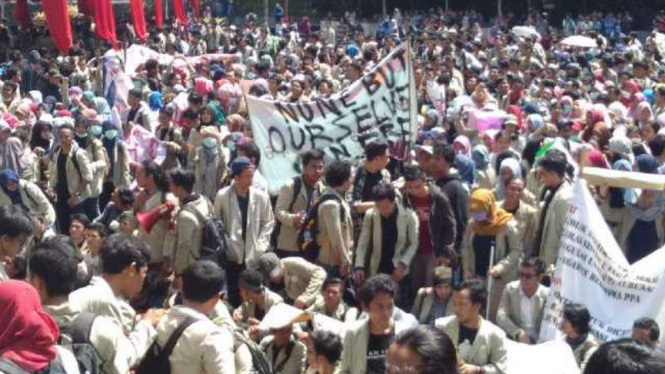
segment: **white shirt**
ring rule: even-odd
[[[525,295],[521,287],[519,292],[520,296],[520,313],[522,318],[523,324],[522,329],[527,333],[529,337],[535,336],[534,328],[533,303],[533,296],[529,297]]]
[[[5,270],[5,263],[2,261],[0,261],[0,281],[5,281],[10,279]]]

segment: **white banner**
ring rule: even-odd
[[[552,285],[545,308],[540,337],[544,341],[555,339],[558,335],[558,328],[562,321],[562,308],[566,302],[576,302],[586,306],[592,317],[591,327],[595,336],[604,341],[630,336],[633,322],[640,317],[654,318],[661,326],[665,326],[665,252],[662,248],[630,266],[617,243],[583,180],[578,180],[574,187],[573,197],[570,201],[561,240],[556,270],[552,280]]]
[[[271,193],[276,193],[283,184],[300,172],[300,155],[311,149],[319,149],[325,152],[327,160],[336,159],[359,160],[363,155],[363,146],[375,140],[390,140],[396,148],[404,149],[414,141],[417,127],[417,114],[415,88],[408,45],[402,45],[397,48],[360,79],[329,99],[302,103],[291,103],[267,100],[246,96],[254,139],[262,152],[261,171],[268,181]]]

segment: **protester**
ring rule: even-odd
[[[590,327],[591,317],[586,307],[576,303],[570,303],[564,306],[563,315],[563,322],[561,326],[561,330],[566,336],[566,341],[570,346],[573,351],[576,361],[583,372],[588,363],[590,358],[596,350],[599,344],[591,332]]]
[[[257,268],[269,283],[283,285],[286,295],[296,308],[305,309],[311,305],[320,292],[323,283],[327,276],[325,270],[321,267],[313,264],[301,258],[296,257],[280,259],[273,253],[265,253],[258,258],[257,263]]]
[[[422,326],[414,329],[408,330],[397,336],[395,340],[389,348],[386,365],[387,369],[386,373],[398,373],[407,372],[417,374],[453,374],[458,372],[458,357],[454,345],[449,336],[439,330],[432,327]]]
[[[436,319],[448,316],[453,314],[452,279],[452,273],[450,268],[446,267],[440,267],[435,270],[433,286],[419,289],[411,311],[412,315],[416,316],[420,324],[433,325]]]
[[[3,258],[0,262],[0,282],[8,280],[9,276],[8,274],[13,272],[13,261],[21,251],[23,246],[33,231],[33,225],[29,218],[22,210],[15,206],[11,205],[7,206],[0,206],[0,254]]]
[[[643,318],[636,320],[633,324],[632,338],[644,344],[653,348],[658,347],[660,336],[660,328],[655,320],[648,318]]]
[[[654,353],[654,350],[640,344],[634,340],[626,338],[602,344],[590,358],[583,374],[646,374],[659,373],[665,370],[665,357],[661,354]]]

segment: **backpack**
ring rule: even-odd
[[[195,215],[202,228],[202,236],[199,254],[199,259],[204,260],[210,260],[218,264],[222,269],[226,269],[228,247],[225,227],[223,222],[220,218],[213,215],[205,217],[196,209],[188,209],[185,206],[184,209]],[[210,211],[214,210],[206,198]]]
[[[325,202],[331,200],[335,200],[341,203],[342,201],[337,195],[330,193],[320,196],[319,198],[309,209],[305,217],[303,225],[299,229],[297,241],[298,247],[302,253],[302,257],[312,263],[315,263],[319,255],[320,249],[320,245],[317,239],[319,232],[319,219],[318,215],[320,206]],[[346,215],[344,206],[340,203],[340,220],[343,221]]]
[[[271,367],[266,355],[259,345],[247,337],[240,331],[234,331],[234,352],[236,352],[239,347],[243,345],[247,346],[252,356],[252,374],[273,374]]]
[[[303,185],[303,181],[301,177],[293,177],[293,195],[290,203],[288,208],[288,212],[292,212],[293,207],[302,189]],[[272,233],[271,238],[270,244],[274,249],[278,249],[277,246],[282,224],[280,220],[276,219],[275,226]]]
[[[90,341],[90,334],[97,315],[93,313],[86,312],[82,312],[72,321],[70,325],[62,327],[62,333],[59,339],[59,344],[71,351],[76,359],[81,374],[102,374],[103,361],[95,348]]]
[[[191,316],[182,321],[170,336],[164,347],[160,347],[156,339],[153,343],[152,343],[144,356],[135,372],[137,374],[171,374],[171,369],[169,359],[179,339],[186,329],[198,319]]]

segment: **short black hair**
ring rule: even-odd
[[[371,161],[378,157],[384,156],[389,147],[387,141],[373,141],[365,146],[365,156],[367,161]]]
[[[410,164],[412,165],[406,165],[404,166],[403,175],[405,180],[408,181],[414,181],[423,179],[424,175],[424,173],[420,165],[414,164]]]
[[[589,326],[591,319],[590,313],[586,307],[578,303],[571,303],[564,304],[563,312],[563,316],[565,320],[569,321],[572,326],[578,334],[582,335],[587,334],[590,330],[590,326]]]
[[[128,94],[136,98],[141,99],[142,97],[142,92],[141,90],[137,88],[133,88],[128,91]]]
[[[536,274],[538,275],[542,275],[545,271],[545,267],[544,263],[540,258],[536,257],[529,257],[523,259],[520,264],[520,267],[524,267],[533,268],[536,270]],[[519,178],[514,178],[517,179]]]
[[[387,183],[382,183],[374,187],[373,191],[374,195],[374,201],[386,200],[390,202],[396,202],[396,195],[395,188],[391,184],[386,182]]]
[[[100,223],[94,222],[92,223],[85,228],[90,231],[95,231],[99,234],[101,238],[103,238],[107,237],[109,233],[107,227]]]
[[[483,282],[479,280],[475,279],[471,279],[462,282],[458,286],[454,287],[454,291],[459,292],[464,290],[468,290],[471,302],[475,305],[480,305],[481,309],[485,307],[487,300],[487,296],[488,296],[486,288]]]
[[[314,353],[325,357],[328,363],[332,365],[340,360],[343,349],[342,341],[339,335],[326,330],[317,330],[310,334],[310,336]]]
[[[255,166],[258,168],[260,164],[261,158],[261,152],[259,148],[253,141],[249,141],[241,144],[238,146],[238,150],[242,151],[247,158],[253,161]]]
[[[144,241],[122,234],[114,234],[104,239],[100,249],[100,255],[102,267],[102,272],[106,274],[119,274],[130,265],[134,264],[137,270],[145,266],[149,263],[150,255],[148,247]]]
[[[189,300],[200,303],[208,301],[215,297],[219,297],[219,293],[223,291],[225,287],[225,278],[224,271],[215,262],[208,260],[198,260],[188,266],[182,273],[182,292],[183,298]]]
[[[141,162],[141,166],[143,169],[146,175],[152,177],[157,187],[160,191],[165,192],[168,190],[168,180],[166,175],[163,170],[155,161],[151,160],[145,160]]]
[[[18,205],[5,205],[0,207],[0,236],[6,236],[10,238],[17,238],[31,235],[33,231],[33,226],[30,218]]]
[[[407,348],[413,352],[420,358],[421,364],[417,373],[424,374],[457,374],[457,356],[456,349],[451,339],[447,334],[440,330],[431,326],[422,325],[415,328],[406,330],[398,335],[394,344]]]
[[[641,329],[649,331],[649,339],[653,342],[658,342],[660,335],[660,329],[658,324],[655,320],[651,318],[644,317],[636,320],[633,325],[633,329]]]
[[[302,164],[303,166],[307,166],[310,162],[317,161],[323,161],[324,159],[324,152],[320,150],[316,149],[312,149],[305,152],[302,157]]]
[[[339,286],[343,289],[344,285],[344,281],[340,278],[336,277],[330,277],[332,278],[327,278],[323,283],[321,289],[323,291],[325,291],[328,287],[333,286]]]
[[[239,276],[239,284],[241,287],[244,286],[249,289],[253,292],[259,292],[263,291],[264,287],[264,277],[262,273],[256,270],[246,269],[241,272]]]
[[[197,120],[199,117],[199,111],[193,108],[188,108],[183,112],[182,117],[184,119],[193,120]]]
[[[665,356],[657,351],[641,344],[632,339],[626,338],[622,338],[617,340],[605,343],[599,346],[590,358],[584,370],[584,374],[660,374],[665,373]]]
[[[561,151],[556,149],[552,149],[545,154],[539,161],[538,165],[545,170],[557,173],[562,178],[565,174],[568,162],[567,163],[566,155]]]
[[[446,162],[451,166],[454,162],[456,154],[453,146],[443,141],[437,141],[433,147],[433,154],[442,156]]]
[[[28,260],[28,267],[31,274],[35,274],[43,281],[49,297],[66,296],[73,290],[77,281],[78,261],[76,257],[74,248],[61,240],[50,240],[50,239],[34,246],[30,252],[31,254]]]
[[[171,182],[176,185],[185,189],[188,193],[192,193],[195,183],[196,179],[194,171],[188,169],[182,168],[173,168],[169,173],[169,177]]]
[[[333,188],[341,186],[348,181],[351,176],[351,164],[347,161],[342,161],[338,160],[333,162],[327,167],[325,175],[325,181],[329,186]]]
[[[133,191],[129,188],[125,187],[122,187],[117,189],[117,194],[121,202],[126,205],[131,205],[135,202],[135,197]]]
[[[397,285],[391,277],[386,274],[379,274],[368,278],[358,291],[358,299],[367,307],[378,294],[387,294],[394,298],[397,294]]]
[[[73,214],[71,217],[70,222],[73,223],[76,221],[80,222],[84,227],[86,230],[90,224],[90,220],[88,218],[85,214],[79,214],[81,213],[77,214]]]
[[[661,157],[665,151],[665,135],[659,134],[657,136],[648,143],[648,147],[650,148],[651,152],[654,157]]]

